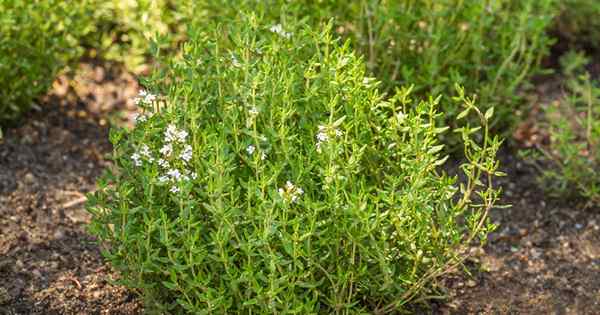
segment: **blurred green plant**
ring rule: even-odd
[[[92,56],[98,56],[106,60],[118,62],[124,64],[128,70],[138,74],[148,70],[147,66],[150,62],[150,42],[159,38],[168,38],[168,41],[161,42],[161,48],[176,53],[176,47],[178,43],[185,39],[187,19],[195,13],[187,9],[191,2],[186,0],[179,1],[171,0],[90,0],[92,4],[95,29],[84,41],[84,45],[91,49]]]
[[[0,0],[0,125],[15,120],[26,111],[35,103],[37,98],[46,93],[58,73],[75,60],[83,53],[79,43],[80,38],[91,29],[91,22],[87,17],[89,13],[87,1],[70,2],[55,0]]]
[[[600,2],[596,0],[559,0],[560,5],[559,10],[560,11],[555,20],[553,31],[559,35],[564,40],[581,48],[596,50],[600,47],[600,19],[597,17],[600,16]]]
[[[564,97],[546,108],[544,128],[550,135],[549,143],[538,146],[538,152],[533,154],[533,159],[541,173],[541,180],[545,188],[556,196],[564,196],[571,197],[578,196],[586,198],[590,205],[600,205],[600,87],[599,82],[591,79],[589,73],[585,71],[585,66],[589,63],[589,59],[582,53],[570,52],[561,58],[561,62],[566,80]]]
[[[439,98],[413,101],[410,88],[402,88],[388,100],[376,89],[380,82],[369,77],[362,59],[351,52],[350,46],[335,40],[329,27],[310,28],[297,25],[293,20],[274,25],[250,14],[217,27],[192,27],[181,58],[157,59],[167,66],[159,68],[145,83],[148,88],[137,101],[145,110],[132,131],[112,129],[114,167],[99,182],[99,190],[89,197],[88,209],[93,216],[91,232],[110,245],[104,255],[121,273],[124,284],[141,292],[149,311],[169,313],[293,313],[380,314],[396,312],[418,298],[426,298],[436,278],[457,266],[465,257],[465,245],[484,240],[492,228],[486,216],[500,194],[492,185],[492,176],[500,175],[495,155],[501,141],[489,137],[487,122],[494,111],[481,112],[460,88],[454,101],[463,105],[459,120],[475,114],[480,123],[474,126],[468,123],[456,129],[464,145],[466,161],[460,168],[466,173],[463,183],[441,171],[446,160],[437,137],[450,129],[437,123]]]

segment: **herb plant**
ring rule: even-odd
[[[276,24],[280,23],[285,26],[286,21],[295,17],[317,26],[324,21],[332,20],[337,35],[350,40],[352,47],[363,56],[370,74],[381,81],[380,89],[392,95],[397,87],[412,85],[416,94],[425,98],[429,95],[442,95],[442,109],[447,123],[453,124],[457,115],[462,109],[450,100],[455,94],[454,84],[459,83],[467,90],[477,94],[478,104],[485,109],[495,106],[496,114],[490,124],[498,131],[507,131],[518,118],[514,115],[522,104],[518,91],[527,84],[527,79],[539,71],[540,59],[546,55],[552,40],[546,33],[547,28],[552,22],[556,8],[556,0],[511,0],[489,1],[435,0],[418,1],[374,0],[345,1],[335,0],[311,1],[244,1],[206,0],[197,3],[194,12],[203,12],[199,22],[236,15],[242,8],[254,11]]]
[[[57,73],[79,57],[82,51],[79,45],[79,38],[90,29],[91,21],[85,18],[88,11],[87,1],[68,2],[56,0],[0,0],[0,124],[15,120],[32,106],[36,99],[45,93],[52,83]]]
[[[260,313],[330,314],[391,313],[405,308],[407,303],[431,293],[433,280],[457,266],[465,258],[464,245],[483,240],[491,228],[486,215],[499,196],[490,179],[499,174],[495,157],[500,141],[487,135],[492,109],[483,114],[461,90],[454,101],[464,104],[459,119],[472,115],[480,118],[480,126],[465,125],[457,129],[465,147],[464,182],[444,173],[445,160],[438,137],[450,128],[438,124],[440,98],[412,99],[411,88],[402,88],[389,99],[377,90],[380,82],[370,77],[361,58],[351,52],[349,44],[335,39],[329,27],[312,28],[289,21],[284,25],[266,23],[252,14],[212,28],[193,28],[183,48],[183,57],[162,62],[167,65],[146,81],[147,92],[143,92],[137,102],[146,109],[133,130],[112,130],[114,168],[99,181],[99,190],[89,197],[88,210],[93,214],[92,232],[108,245],[105,256],[123,275],[121,282],[141,293],[151,312],[207,314]]]
[[[550,192],[563,196],[580,196],[585,198],[590,205],[600,205],[600,83],[591,79],[584,67],[589,61],[583,54],[570,52],[561,59],[566,80],[564,97],[547,107],[545,114],[545,126],[550,136],[549,144],[539,146],[539,153],[536,157],[537,161],[544,163],[538,165],[542,173],[541,179]]]

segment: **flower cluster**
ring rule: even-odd
[[[279,24],[272,26],[269,30],[272,32],[277,34],[287,39],[291,38],[292,34],[292,33],[284,31],[284,30],[281,24]]]
[[[293,203],[297,202],[301,195],[305,194],[304,193],[303,189],[294,185],[291,181],[287,181],[285,186],[283,188],[279,188],[278,191],[279,195],[287,202],[289,202]]]
[[[162,173],[158,178],[159,183],[164,184],[170,184],[169,192],[176,193],[180,192],[179,183],[192,180],[197,178],[197,174],[189,169],[189,164],[193,156],[192,146],[186,143],[188,135],[187,131],[178,129],[177,126],[170,124],[164,132],[164,136],[165,142],[159,150],[159,155],[158,160],[154,158],[149,146],[145,144],[141,146],[138,152],[132,153],[131,158],[134,165],[138,167],[143,166],[143,160],[151,164],[156,161]]]
[[[143,105],[148,105],[153,103],[157,98],[155,94],[150,93],[145,90],[140,90],[138,96],[134,99],[134,103],[138,106]]]
[[[318,153],[322,153],[322,147],[323,143],[329,142],[331,138],[336,138],[342,136],[342,132],[338,129],[336,127],[324,125],[319,125],[318,128],[319,130],[316,136],[317,141],[316,145],[316,149]]]
[[[157,99],[157,96],[144,90],[140,90],[137,97],[133,100],[136,106],[144,107],[148,107],[154,103]],[[141,123],[146,121],[151,114],[137,114],[133,117],[136,123]]]

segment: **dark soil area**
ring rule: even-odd
[[[56,82],[53,92],[44,100],[45,104],[24,119],[21,126],[6,131],[0,147],[0,314],[136,314],[142,311],[134,295],[121,287],[110,283],[110,279],[116,276],[103,261],[98,248],[85,230],[90,218],[84,209],[85,193],[94,190],[96,179],[107,165],[106,156],[111,149],[108,139],[108,120],[121,121],[115,113],[128,113],[132,105],[125,101],[136,95],[137,85],[131,76],[92,65],[82,65],[75,80],[68,80],[64,77]]]
[[[62,78],[40,108],[24,119],[22,125],[5,131],[4,142],[0,144],[0,314],[138,314],[143,312],[140,302],[133,293],[111,282],[119,276],[102,260],[100,251],[85,229],[91,217],[84,211],[85,193],[95,190],[95,180],[108,165],[106,158],[111,149],[108,139],[108,124],[127,123],[135,110],[130,100],[137,94],[137,85],[131,76],[115,69],[86,64],[81,66],[75,79]],[[442,280],[447,287],[447,299],[433,306],[433,314],[600,314],[600,209],[586,209],[577,203],[554,199],[545,195],[536,180],[534,169],[521,161],[511,152],[504,152],[501,157],[507,176],[498,180],[504,191],[503,204],[513,204],[509,209],[496,209],[491,213],[492,221],[500,226],[483,249],[473,249],[474,255],[466,264],[470,274],[466,276],[451,275]]]

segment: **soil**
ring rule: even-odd
[[[142,309],[134,294],[111,282],[118,276],[104,263],[95,241],[86,231],[86,224],[91,219],[84,209],[85,194],[94,189],[96,179],[108,164],[106,157],[111,148],[108,138],[108,123],[126,123],[132,109],[130,100],[137,92],[137,84],[131,76],[121,71],[84,63],[73,80],[63,76],[56,82],[52,93],[42,101],[43,105],[23,119],[21,126],[5,131],[4,142],[0,144],[0,315],[9,314],[138,314]]]
[[[114,283],[118,276],[103,260],[99,249],[85,229],[90,218],[84,209],[85,193],[93,191],[95,180],[109,164],[107,157],[111,150],[108,140],[108,125],[129,123],[135,109],[131,101],[139,88],[133,77],[115,67],[88,63],[81,65],[75,78],[62,77],[40,107],[23,120],[21,125],[5,131],[3,143],[0,143],[0,314],[138,314],[144,312],[141,303],[134,293]],[[511,208],[493,210],[490,217],[499,227],[483,249],[473,249],[474,255],[466,264],[468,275],[451,274],[443,279],[447,297],[441,302],[432,303],[426,312],[434,314],[600,314],[600,210],[546,196],[536,180],[534,169],[520,160],[513,152],[506,151],[500,156],[507,176],[497,181],[504,190],[503,204],[512,204]]]

